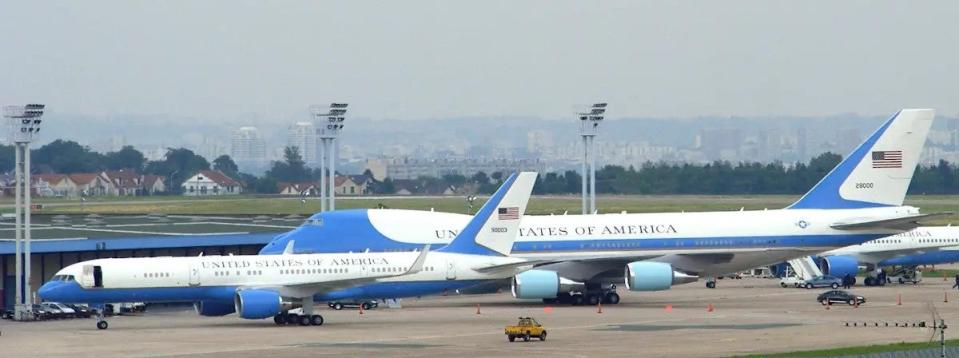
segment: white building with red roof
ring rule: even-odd
[[[236,195],[242,193],[242,185],[236,180],[219,171],[211,170],[204,170],[195,174],[181,184],[183,195],[192,196],[221,195]]]

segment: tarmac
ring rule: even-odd
[[[514,300],[508,293],[484,295],[454,295],[402,300],[403,309],[382,307],[368,311],[349,310],[335,311],[319,305],[316,310],[327,319],[323,326],[277,326],[270,320],[243,320],[234,315],[202,318],[186,307],[152,307],[143,315],[111,317],[109,330],[96,330],[94,319],[74,319],[24,323],[0,321],[0,357],[166,357],[170,356],[223,357],[376,356],[380,357],[467,356],[473,357],[528,356],[572,357],[636,357],[640,356],[707,357],[806,350],[887,343],[928,341],[934,336],[932,329],[911,327],[912,323],[930,322],[937,313],[948,323],[959,322],[959,291],[950,288],[953,279],[929,278],[917,285],[892,284],[885,287],[858,287],[850,291],[867,297],[864,306],[833,305],[827,309],[814,299],[824,289],[779,288],[777,279],[748,278],[740,280],[720,280],[716,289],[705,289],[702,282],[676,286],[670,291],[638,293],[619,289],[623,299],[619,305],[591,306],[547,306],[539,302]],[[502,329],[522,316],[532,316],[546,327],[548,340],[509,343]]]

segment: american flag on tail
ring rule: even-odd
[[[498,209],[498,220],[519,220],[519,211],[518,207],[502,207]]]
[[[902,151],[872,151],[872,168],[902,168],[902,160],[903,158]]]

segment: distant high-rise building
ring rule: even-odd
[[[317,144],[317,137],[315,129],[311,122],[298,122],[288,128],[288,147],[297,147],[300,154],[304,162],[311,165],[316,163],[317,153],[318,149]]]
[[[534,130],[527,133],[527,145],[526,149],[528,154],[541,154],[546,152],[554,146],[552,134],[544,130]]]
[[[261,161],[266,159],[266,152],[264,140],[262,138],[259,131],[256,127],[241,127],[233,132],[231,138],[231,157],[237,161]]]

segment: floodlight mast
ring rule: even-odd
[[[3,115],[6,119],[11,136],[15,144],[15,204],[16,220],[15,229],[16,253],[15,307],[14,318],[21,321],[33,319],[32,311],[31,266],[31,201],[30,152],[29,145],[35,135],[39,133],[45,106],[42,104],[3,106]]]
[[[595,160],[594,139],[598,132],[598,127],[601,121],[604,119],[607,103],[595,103],[590,107],[589,111],[577,114],[580,121],[580,134],[583,140],[584,153],[581,173],[582,183],[582,214],[596,213],[595,192]],[[587,173],[587,166],[590,168]],[[587,200],[587,192],[589,193]]]
[[[330,104],[328,110],[324,110],[318,106],[312,106],[311,109],[316,122],[317,134],[321,141],[321,150],[320,161],[321,177],[320,181],[321,191],[321,211],[335,210],[335,173],[336,151],[336,139],[339,133],[344,127],[348,104],[335,102]],[[326,164],[327,162],[329,166],[327,171]]]

